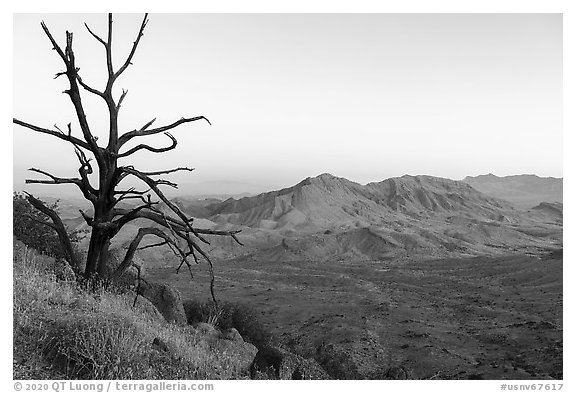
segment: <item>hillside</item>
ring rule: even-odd
[[[222,230],[241,229],[240,237],[245,246],[240,248],[232,239],[215,237],[207,248],[216,259],[230,259],[248,257],[260,260],[320,260],[356,258],[373,260],[406,257],[453,257],[479,255],[497,255],[513,252],[535,254],[562,247],[562,222],[561,207],[548,208],[544,206],[527,211],[515,208],[512,203],[483,193],[464,182],[429,176],[405,176],[363,185],[327,173],[314,177],[309,177],[290,187],[253,196],[226,200],[177,198],[172,201],[193,218],[198,227]],[[175,257],[161,248],[154,248],[140,253],[141,258],[151,260],[158,266],[172,266],[175,262]],[[135,221],[125,227],[113,241],[113,248],[124,249],[136,233],[141,222]],[[67,221],[77,229],[82,227],[82,222],[77,219]],[[162,203],[159,207],[166,214],[172,214]]]
[[[562,217],[557,215],[557,210],[543,209],[526,212],[516,209],[511,203],[482,193],[464,182],[428,176],[403,176],[365,185],[327,174],[308,178],[291,187],[241,199],[231,199],[204,207],[204,218],[217,225],[243,228],[242,237],[247,245],[242,251],[258,259],[322,259],[351,256],[372,259],[425,255],[429,256],[488,255],[506,252],[536,252],[560,246],[562,239]]]
[[[467,177],[462,180],[484,194],[497,198],[505,199],[521,209],[528,209],[537,205],[542,202],[563,202],[563,179],[550,177],[544,178],[533,175],[520,175],[500,177],[490,174],[473,177]]]
[[[329,376],[315,361],[301,357],[287,350],[263,326],[254,310],[246,305],[221,301],[217,306],[189,298],[182,300],[180,292],[170,284],[158,283],[148,276],[138,286],[138,298],[134,296],[135,274],[95,288],[78,279],[67,264],[29,248],[15,238],[13,268],[14,275],[13,378],[19,380],[82,379],[155,380],[276,379],[325,379]]]
[[[231,199],[208,207],[212,219],[253,227],[263,227],[274,229],[289,227],[302,229],[309,228],[327,229],[344,225],[365,225],[380,223],[393,217],[400,213],[413,216],[428,216],[432,213],[443,213],[458,212],[474,216],[492,218],[514,209],[510,204],[482,194],[465,183],[427,176],[405,176],[363,186],[343,178],[336,177],[329,174],[323,174],[313,178],[308,178],[292,187],[237,200]]]
[[[123,291],[118,288],[101,289],[93,293],[75,281],[73,273],[52,258],[43,255],[15,240],[14,245],[14,379],[242,379],[248,378],[248,371],[257,350],[254,346],[239,339],[232,341],[227,339],[213,327],[206,324],[187,325],[183,323],[169,323],[160,309],[141,295],[135,304],[133,291]]]

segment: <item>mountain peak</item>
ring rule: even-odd
[[[333,179],[341,179],[329,173],[323,173],[313,178],[316,179],[326,180]]]

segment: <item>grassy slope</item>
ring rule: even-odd
[[[169,325],[148,309],[141,307],[132,308],[133,294],[124,294],[105,291],[90,293],[82,289],[74,282],[58,281],[54,273],[54,260],[38,254],[20,243],[14,246],[14,289],[13,293],[14,311],[13,337],[14,343],[14,368],[13,375],[15,379],[230,379],[248,378],[239,356],[214,335],[197,330],[190,326]],[[152,342],[158,337],[168,348],[161,349]]]

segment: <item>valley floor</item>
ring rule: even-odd
[[[296,352],[308,357],[315,357],[334,378],[382,378],[381,371],[397,366],[408,373],[409,378],[428,379],[562,379],[563,352],[562,329],[562,253],[539,257],[519,255],[418,261],[408,259],[399,261],[263,262],[246,259],[222,262],[216,265],[216,289],[219,299],[246,303],[258,310],[269,329]],[[188,274],[175,275],[173,269],[149,268],[146,272],[155,279],[169,282],[181,291],[183,298],[209,298],[207,273],[198,273],[192,282]]]

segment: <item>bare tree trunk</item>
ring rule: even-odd
[[[27,193],[27,199],[30,203],[30,204],[43,213],[50,217],[53,223],[51,226],[57,233],[67,261],[77,275],[80,274],[79,262],[73,248],[68,234],[62,221],[56,212],[48,207],[38,199]]]
[[[96,274],[98,269],[98,265],[101,260],[101,255],[105,241],[104,237],[101,230],[94,228],[92,231],[89,245],[86,266],[84,274],[86,278],[92,277]]]
[[[180,267],[185,262],[191,273],[190,256],[199,264],[197,253],[207,261],[211,278],[211,293],[214,300],[214,274],[212,262],[199,244],[210,244],[204,235],[231,236],[237,243],[241,244],[236,235],[240,230],[223,231],[197,228],[193,226],[193,218],[189,217],[165,196],[159,186],[177,187],[176,183],[155,177],[181,171],[192,171],[192,168],[185,167],[147,172],[139,170],[130,165],[118,167],[118,159],[129,157],[137,152],[163,153],[176,148],[177,139],[168,132],[183,124],[204,120],[211,124],[205,116],[183,117],[167,125],[152,127],[156,119],[151,120],[143,126],[120,134],[118,124],[118,112],[129,90],[123,90],[117,101],[113,95],[113,86],[120,76],[133,62],[133,58],[148,21],[148,14],[145,14],[130,52],[118,70],[114,69],[112,42],[112,14],[108,14],[108,35],[105,39],[97,35],[85,24],[87,31],[105,48],[108,77],[104,90],[91,87],[80,76],[73,49],[73,33],[66,31],[66,47],[60,47],[43,21],[41,26],[56,52],[65,65],[65,70],[57,73],[55,77],[66,76],[70,84],[70,88],[64,91],[72,101],[83,139],[72,135],[72,123],[68,123],[67,133],[54,124],[54,130],[27,123],[14,118],[14,123],[37,132],[50,135],[72,144],[80,165],[78,172],[80,177],[68,178],[58,177],[39,169],[31,167],[31,171],[48,177],[49,179],[27,179],[26,184],[72,184],[77,186],[87,200],[91,202],[94,212],[93,218],[82,211],[82,215],[91,229],[91,234],[84,274],[86,278],[98,277],[106,278],[112,273],[108,270],[110,241],[124,225],[141,218],[151,220],[157,227],[142,228],[132,242],[120,266],[116,267],[116,274],[120,274],[133,263],[133,258],[143,237],[148,235],[160,238],[162,242],[144,246],[139,249],[168,245],[181,260]],[[106,103],[109,115],[108,146],[98,145],[98,139],[93,133],[87,120],[82,101],[80,88],[103,99]],[[56,212],[47,213],[54,221],[53,227],[57,230],[72,264],[78,269],[68,237]],[[126,143],[162,133],[171,141],[169,145],[157,147],[141,142],[128,149],[124,147]],[[121,189],[119,185],[126,176],[146,184],[148,190]],[[93,174],[90,153],[96,161],[99,179],[98,187],[93,187],[89,175]],[[131,209],[120,208],[117,203],[128,199],[141,200],[142,204]],[[154,207],[161,201],[175,214],[170,216]],[[160,201],[151,201],[154,194]]]

